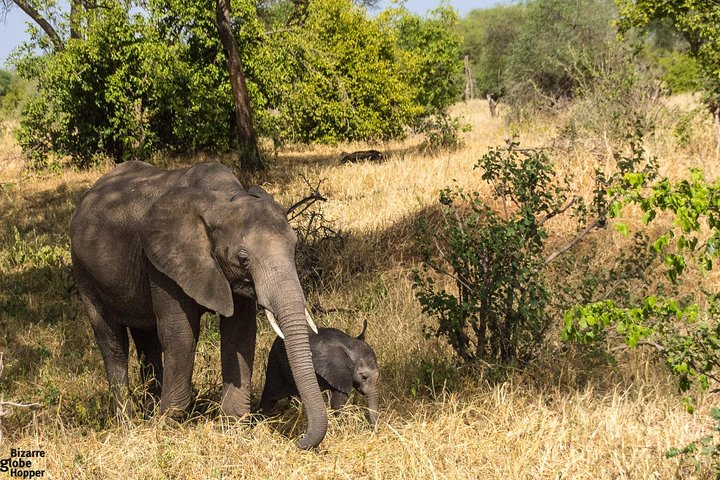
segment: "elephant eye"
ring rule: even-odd
[[[239,264],[243,267],[247,267],[249,264],[249,258],[246,252],[240,250],[236,256],[237,259]]]

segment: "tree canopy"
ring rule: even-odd
[[[157,149],[175,152],[203,150],[224,152],[239,148],[233,130],[235,121],[226,58],[216,27],[215,4],[206,0],[150,0],[146,2],[132,0],[83,9],[72,3],[70,14],[59,12],[57,5],[35,2],[37,16],[55,21],[36,30],[31,44],[45,49],[41,56],[26,47],[14,56],[19,74],[38,81],[39,96],[30,103],[21,122],[19,140],[27,156],[41,164],[52,158],[68,156],[78,165],[87,165],[101,154],[117,160],[148,157]],[[458,97],[459,83],[447,80],[461,69],[459,36],[452,30],[458,18],[450,7],[441,7],[423,19],[400,7],[372,17],[363,2],[319,0],[309,2],[233,0],[232,5],[232,27],[240,54],[257,131],[279,142],[335,142],[349,140],[381,141],[404,136],[421,118],[441,112]]]

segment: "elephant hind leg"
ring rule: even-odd
[[[130,331],[135,344],[140,365],[141,381],[144,387],[148,389],[144,391],[143,405],[146,413],[151,413],[159,401],[161,391],[163,375],[162,354],[162,348],[156,330],[143,330],[131,327]]]
[[[112,397],[111,410],[115,416],[123,416],[127,414],[128,396],[128,352],[129,346],[127,328],[119,324],[114,316],[102,311],[98,302],[93,301],[91,296],[81,291],[80,295],[87,311],[96,340],[101,352]]]

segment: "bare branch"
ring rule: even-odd
[[[49,38],[56,52],[64,49],[64,44],[54,27],[50,24],[48,20],[41,15],[39,11],[34,8],[31,4],[24,0],[12,0],[15,4],[27,14],[42,29]]]
[[[289,221],[293,220],[304,213],[309,207],[317,201],[327,201],[327,198],[316,192],[314,192],[308,196],[303,198],[297,202],[287,209],[287,214],[290,218],[289,217]],[[304,205],[306,206],[297,213],[293,214],[295,210],[303,206]]]
[[[545,222],[554,217],[564,212],[568,209],[580,199],[580,197],[576,195],[565,205],[551,212],[540,220],[538,222],[538,227],[542,226]]]
[[[476,289],[470,285],[467,281],[435,265],[434,267],[438,272],[448,276],[453,279],[459,284],[463,285],[463,286],[477,295]],[[438,239],[434,239],[434,243],[437,249],[442,257],[446,262],[450,263],[445,253],[440,246],[437,240]]]
[[[546,265],[548,264],[564,253],[569,250],[579,242],[589,233],[605,220],[603,217],[599,217],[579,233],[569,242],[564,245],[559,249],[551,254],[542,262]]]
[[[664,352],[666,349],[661,345],[655,342],[650,341],[646,340],[641,340],[637,342],[637,345],[642,346],[648,346],[652,347],[659,352]],[[613,352],[623,350],[630,348],[628,345],[619,345],[609,349],[610,352]]]

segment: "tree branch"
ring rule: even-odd
[[[53,45],[55,51],[59,51],[64,48],[64,44],[56,30],[34,7],[24,0],[12,0],[13,2],[37,23],[40,28],[46,33]]]
[[[601,216],[574,237],[571,241],[564,245],[559,249],[551,254],[544,260],[544,264],[547,265],[561,255],[570,249],[575,245],[600,224],[604,221],[604,217]]]
[[[287,216],[289,217],[288,221],[291,221],[303,214],[311,205],[318,201],[327,201],[327,198],[320,193],[320,187],[324,179],[318,181],[317,185],[313,186],[307,178],[303,174],[301,177],[312,194],[301,199],[287,209]],[[295,214],[294,212],[301,207],[304,207]]]
[[[293,220],[304,213],[311,205],[317,201],[327,201],[327,198],[316,192],[314,192],[308,196],[303,198],[297,202],[287,209],[287,214],[289,218],[289,222]],[[299,208],[304,205],[306,206],[297,213],[293,214],[294,211]]]
[[[576,195],[565,205],[560,208],[553,211],[549,213],[538,222],[538,227],[541,227],[545,222],[554,217],[564,212],[568,209],[579,200],[580,197]]]

